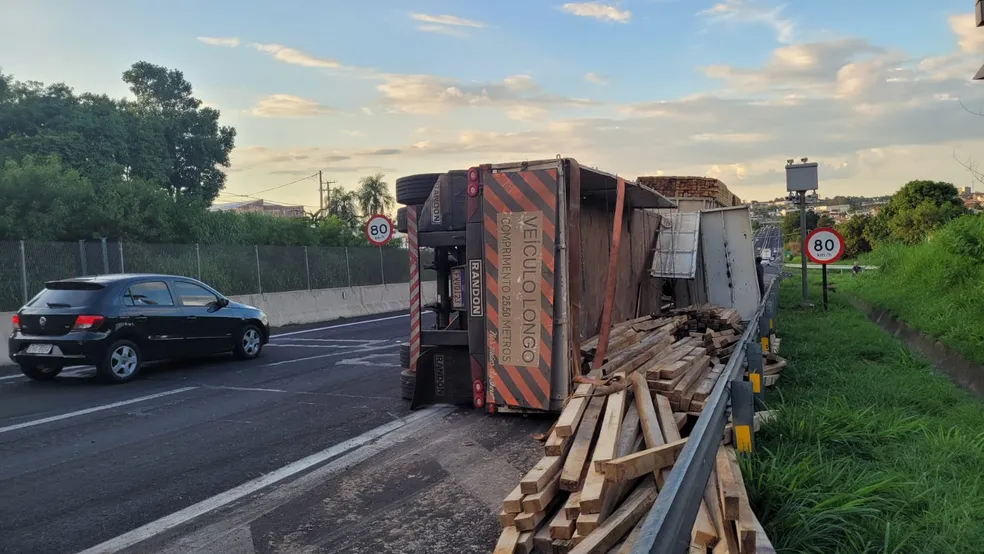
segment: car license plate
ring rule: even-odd
[[[50,354],[54,346],[50,344],[32,344],[28,346],[26,352],[29,354]]]

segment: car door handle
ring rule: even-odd
[[[145,321],[148,319],[147,316],[143,315],[138,315],[133,318],[137,321]]]
[[[187,316],[187,319],[190,320],[196,320],[198,319],[197,316],[191,315],[193,316]]]

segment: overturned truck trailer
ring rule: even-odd
[[[559,411],[573,388],[573,377],[580,374],[580,341],[599,333],[613,243],[621,243],[617,250],[610,321],[622,321],[643,314],[658,314],[661,302],[661,283],[649,276],[661,215],[654,210],[675,205],[652,188],[580,165],[572,158],[484,165],[421,179],[434,179],[433,187],[419,204],[408,203],[405,214],[410,256],[410,339],[405,376],[413,375],[413,408],[436,402],[461,403],[469,401],[476,407],[496,411]],[[422,329],[423,313],[419,295],[422,249],[433,249],[437,285],[436,322],[431,329]],[[616,212],[620,188],[624,207],[620,218]]]

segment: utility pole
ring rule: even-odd
[[[793,159],[787,160],[786,173],[787,192],[796,194],[788,197],[790,201],[795,200],[798,204],[800,211],[800,238],[802,285],[802,295],[801,306],[806,307],[810,306],[808,295],[806,243],[807,229],[806,207],[807,203],[807,191],[813,191],[814,196],[818,187],[818,166],[816,162],[809,163],[807,158],[801,158],[801,163],[795,164]]]
[[[330,206],[330,185],[337,183],[334,181],[325,181],[324,182],[321,169],[318,173],[319,188],[320,214],[325,216]]]

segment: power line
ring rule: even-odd
[[[319,175],[317,172],[313,174],[299,179],[294,181],[273,187],[265,189],[251,193],[253,195],[255,195],[275,190],[289,186],[312,178]]]

